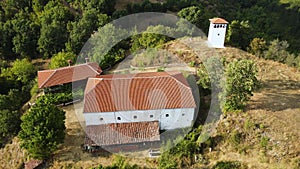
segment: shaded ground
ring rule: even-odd
[[[66,135],[64,143],[61,146],[58,151],[54,154],[53,158],[52,163],[49,168],[51,169],[64,168],[86,168],[95,167],[100,164],[104,166],[111,165],[114,157],[115,156],[101,153],[89,153],[82,151],[81,146],[84,141],[84,132],[80,124],[77,119],[74,109],[74,105],[70,105],[62,108],[66,111],[66,119],[65,123],[66,127]],[[128,163],[137,164],[140,166],[153,166],[153,160],[146,160],[143,158],[130,158]],[[77,103],[76,108],[83,104],[81,103]]]

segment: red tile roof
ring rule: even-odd
[[[194,108],[196,107],[192,92],[192,91],[182,73],[178,72],[153,72],[149,73],[127,74],[101,75],[97,78],[89,78],[85,89],[84,110],[85,113],[90,112],[108,112],[132,110],[166,109],[179,108]]]
[[[99,75],[102,71],[98,64],[93,62],[82,64],[72,66],[49,70],[38,71],[38,87],[41,88],[49,87],[58,85],[72,82],[81,80],[86,79],[90,77],[96,77],[96,75]]]
[[[153,121],[151,122],[145,122],[123,123],[118,123],[98,125],[86,126],[86,133],[85,144],[91,145],[95,145],[95,144],[100,146],[111,145],[124,144],[135,143],[155,141],[159,141],[160,139],[159,130],[159,126],[158,121]]]
[[[210,21],[211,22],[215,24],[228,24],[228,23],[225,19],[221,18],[212,18],[214,19],[209,19]]]

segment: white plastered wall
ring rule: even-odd
[[[141,122],[150,121],[159,121],[160,129],[161,130],[166,130],[180,128],[189,127],[192,125],[194,118],[195,109],[193,108],[183,108],[179,109],[168,109],[152,110],[138,111],[140,110],[132,111],[124,111],[112,112],[90,113],[84,113],[85,120],[86,122],[86,126],[93,125],[97,125],[115,123]]]

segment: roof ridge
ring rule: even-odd
[[[96,72],[94,73],[101,74],[96,70],[95,70],[88,62],[87,65],[91,70],[92,68],[92,71]],[[94,62],[89,62],[92,63]]]
[[[93,84],[94,82],[93,86],[94,87],[92,87],[87,91],[83,92],[86,93],[83,95],[85,95],[89,94],[92,90],[96,88],[96,86],[104,79],[102,78],[88,78],[87,85],[90,79],[93,80]],[[96,79],[97,81],[98,82],[95,81]]]
[[[48,80],[53,76],[54,76],[54,74],[58,71],[56,70],[52,70],[53,72],[41,85],[40,87],[43,87]]]
[[[184,84],[176,78],[173,76],[171,76],[174,80],[178,82],[182,85],[188,89],[190,89],[192,88]],[[185,78],[185,77],[184,76],[184,78]]]

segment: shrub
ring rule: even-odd
[[[269,139],[270,138],[264,136],[262,137],[261,138],[260,144],[262,148],[267,148],[268,143]]]
[[[216,163],[213,167],[213,169],[243,169],[248,168],[244,166],[239,162],[237,161],[220,161]]]
[[[226,76],[225,93],[226,99],[224,104],[223,102],[223,110],[226,112],[231,111],[242,110],[246,104],[255,89],[258,85],[258,81],[256,76],[257,72],[256,66],[255,65],[253,61],[249,60],[234,60],[233,62],[229,63],[227,68],[226,69]]]
[[[251,42],[248,49],[249,52],[257,56],[262,57],[263,53],[267,48],[267,46],[266,41],[262,38],[254,38]]]
[[[288,42],[286,41],[279,41],[279,39],[274,39],[276,40],[271,41],[267,51],[264,52],[264,58],[267,59],[268,59],[281,62],[284,63],[289,54],[289,52],[287,50],[289,46]]]
[[[74,62],[75,64],[76,56],[76,55],[71,52],[60,52],[58,53],[51,58],[51,62],[50,63],[49,68],[52,69],[68,66],[68,60],[71,60],[73,64]]]

